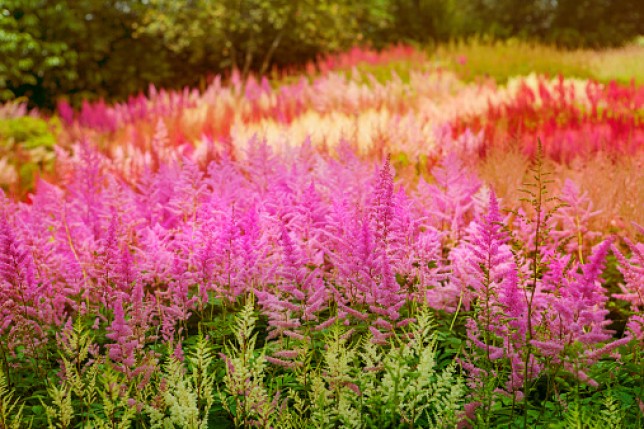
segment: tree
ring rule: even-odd
[[[121,98],[143,88],[151,81],[168,80],[171,72],[168,68],[163,45],[150,38],[138,38],[134,31],[144,5],[139,1],[93,0],[2,0],[0,27],[0,95],[4,99],[27,96],[31,104],[52,108],[57,97],[64,94],[75,100],[100,97]]]

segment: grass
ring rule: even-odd
[[[644,50],[644,44],[637,42],[625,47],[599,51],[593,50],[562,50],[554,47],[515,40],[510,40],[503,42],[483,42],[476,39],[466,42],[457,42],[440,46],[433,54],[433,58],[447,68],[457,73],[461,78],[470,81],[486,77],[494,79],[497,83],[504,84],[512,77],[534,73],[553,76],[561,74],[567,77],[588,78],[604,82],[615,80],[621,83],[630,83],[632,79],[639,85],[644,83]]]
[[[606,83],[614,80],[623,84],[629,84],[633,81],[638,85],[644,84],[644,44],[644,36],[628,46],[602,50],[563,50],[552,46],[512,39],[507,41],[487,42],[476,39],[440,45],[436,48],[423,60],[421,55],[417,58],[398,59],[380,64],[360,64],[355,68],[365,76],[370,75],[381,83],[391,80],[392,72],[399,76],[403,82],[408,82],[411,71],[421,71],[437,67],[453,71],[462,79],[469,82],[492,79],[499,84],[504,84],[513,77],[537,74],[552,76],[562,75],[569,78],[591,79]],[[301,79],[301,75],[272,78],[272,83],[274,87]],[[342,73],[351,74],[352,68],[337,70]]]

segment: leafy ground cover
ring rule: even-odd
[[[358,50],[324,60],[303,75],[271,80],[214,79],[203,92],[155,90],[121,104],[85,103],[78,112],[61,102],[57,118],[38,118],[11,104],[0,109],[2,140],[26,149],[2,154],[6,191],[0,203],[0,421],[4,427],[281,427],[612,427],[641,428],[644,415],[644,287],[643,280],[644,132],[642,117],[644,90],[640,85],[537,75],[512,77],[503,85],[489,80],[467,81],[420,52],[401,47],[381,54]],[[22,187],[8,171],[29,162],[28,150],[39,146],[52,155],[35,186]],[[16,132],[15,121],[25,121],[34,132]]]
[[[644,47],[641,40],[625,47],[602,50],[563,50],[545,45],[511,39],[503,42],[486,42],[474,40],[443,45],[439,46],[434,54],[437,59],[442,61],[462,78],[468,80],[475,80],[487,75],[499,83],[505,83],[513,77],[535,73],[555,77],[561,75],[583,79],[591,79],[605,83],[616,81],[626,85],[634,81],[640,85],[644,82],[644,75],[639,65],[644,59]]]

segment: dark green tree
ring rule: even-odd
[[[135,31],[144,3],[136,1],[94,0],[2,0],[0,27],[0,93],[3,99],[26,96],[32,104],[52,108],[57,97],[64,94],[75,100],[100,97],[121,98],[142,88],[149,82],[168,80],[171,74],[163,44],[149,37],[138,35]]]
[[[237,69],[245,76],[252,72],[265,73],[275,67],[298,66],[326,53],[343,50],[355,45],[370,45],[377,48],[399,42],[427,44],[475,35],[484,35],[494,38],[518,37],[543,41],[565,47],[599,47],[620,45],[644,33],[644,11],[640,0],[184,0],[0,0],[0,101],[26,96],[32,106],[52,108],[60,96],[67,97],[76,106],[86,99],[105,98],[109,100],[123,99],[134,93],[146,90],[149,84],[165,87],[194,86],[204,82],[205,76]]]
[[[644,7],[640,0],[457,0],[460,5],[458,9],[464,14],[468,24],[466,29],[461,29],[460,34],[473,33],[501,39],[516,37],[546,42],[569,48],[587,47],[598,48],[620,45],[630,41],[644,32]]]

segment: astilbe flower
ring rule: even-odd
[[[508,142],[518,142],[522,151],[530,156],[537,154],[536,140],[538,136],[545,143],[544,150],[548,157],[558,162],[567,162],[580,157],[588,157],[599,152],[622,155],[639,153],[644,138],[635,113],[643,103],[642,88],[635,85],[624,86],[614,83],[602,85],[592,81],[581,82],[561,77],[552,81],[534,75],[509,82],[507,95],[489,103],[489,108],[475,115],[460,116],[453,121],[454,131],[457,135],[467,129],[484,132],[484,149],[508,147]],[[612,115],[605,115],[606,110],[610,110]]]
[[[480,220],[471,222],[461,243],[450,252],[451,267],[454,271],[450,277],[453,284],[462,291],[464,308],[469,309],[471,301],[485,297],[498,297],[498,284],[501,284],[508,273],[517,269],[516,264],[509,242],[510,237],[503,229],[503,223],[495,193],[490,191],[488,213]]]
[[[0,214],[0,337],[4,339],[9,350],[13,353],[19,345],[25,346],[28,353],[35,356],[40,343],[46,340],[42,315],[47,306],[43,303],[43,307],[40,311],[38,307],[43,297],[44,287],[37,281],[34,261],[29,248],[26,247],[21,239],[15,235],[12,227],[7,217],[4,195],[0,195],[2,206]]]
[[[436,309],[446,309],[434,299],[444,288],[449,275],[449,268],[444,260],[442,253],[443,233],[432,227],[424,227],[420,226],[414,241],[407,244],[412,247],[408,261],[409,265],[409,273],[406,274],[407,286],[415,290],[407,294],[407,299],[426,305]]]
[[[402,214],[405,209],[401,206],[400,195],[395,193],[392,172],[388,157],[378,175],[362,226],[362,238],[364,251],[368,252],[370,261],[366,268],[369,277],[368,288],[363,297],[363,302],[374,320],[369,328],[376,342],[383,342],[391,333],[395,327],[408,323],[408,320],[402,320],[400,311],[405,303],[405,297],[400,285],[396,279],[396,267],[404,257],[406,241],[405,236],[406,230]]]
[[[174,191],[172,196],[167,203],[168,211],[176,218],[181,219],[186,226],[194,226],[197,211],[202,202],[206,194],[207,186],[203,179],[203,174],[200,170],[198,165],[189,158],[183,158],[179,176],[177,181],[174,185]]]
[[[90,311],[91,304],[100,302],[103,294],[96,280],[101,274],[95,256],[96,251],[100,248],[107,222],[111,216],[109,204],[101,197],[107,185],[106,164],[104,157],[97,153],[88,141],[83,141],[76,149],[75,154],[64,161],[61,169],[65,175],[62,188],[57,188],[41,182],[39,195],[35,199],[30,215],[32,219],[37,220],[37,238],[48,252],[44,252],[40,248],[38,255],[47,257],[47,263],[38,264],[45,269],[51,269],[47,276],[56,288],[57,307],[70,306],[76,311],[83,313]],[[68,317],[59,313],[61,324]]]
[[[271,179],[280,173],[277,170],[281,167],[281,163],[277,162],[275,155],[266,140],[261,140],[254,136],[247,143],[245,154],[245,161],[243,164],[243,172],[253,176],[252,184],[256,188],[259,195],[264,195],[269,192],[270,188]]]
[[[338,317],[346,323],[372,321],[371,330],[377,341],[383,341],[395,327],[409,323],[408,319],[401,319],[401,307],[407,302],[425,303],[427,289],[436,285],[443,277],[441,270],[441,234],[418,218],[412,207],[416,202],[409,198],[402,189],[395,193],[390,163],[386,161],[371,186],[371,197],[363,203],[346,191],[334,197],[331,212],[326,216],[323,240],[325,272],[328,278],[327,282],[338,310]]]
[[[528,326],[527,322],[528,304],[524,288],[520,285],[517,264],[509,243],[509,236],[503,229],[502,219],[494,192],[490,192],[489,213],[479,221],[471,222],[463,243],[453,250],[450,256],[453,266],[452,280],[460,291],[463,305],[467,308],[475,306],[474,316],[466,322],[468,333],[468,343],[471,349],[462,364],[470,376],[470,386],[481,389],[484,381],[493,378],[502,378],[503,374],[499,372],[502,366],[494,362],[508,362],[509,372],[504,387],[507,392],[521,396],[520,390],[526,377],[524,348]],[[528,363],[528,377],[533,378],[539,370],[538,364],[532,358]]]
[[[197,239],[198,247],[193,256],[193,264],[196,268],[196,280],[200,285],[202,293],[213,292],[226,303],[234,303],[238,297],[246,294],[255,288],[263,289],[272,277],[274,270],[271,264],[266,234],[267,225],[258,207],[253,206],[242,212],[235,203],[230,207],[220,207],[219,202],[203,205],[198,217],[201,224]]]
[[[155,169],[167,164],[178,161],[176,152],[171,142],[167,127],[165,123],[162,119],[158,119],[155,128],[154,134],[150,140],[146,151],[152,154],[152,163],[148,166]]]
[[[318,314],[327,307],[327,291],[319,267],[312,263],[300,247],[293,240],[290,233],[284,224],[282,224],[280,234],[281,253],[279,266],[276,271],[275,288],[271,290],[255,290],[258,301],[268,316],[272,330],[268,337],[273,338],[282,335],[301,341],[307,342],[311,341],[311,327],[319,321]]]
[[[156,369],[157,358],[154,352],[145,348],[147,343],[155,340],[157,336],[153,329],[156,324],[154,320],[158,315],[155,308],[157,304],[144,294],[143,286],[139,283],[134,288],[130,295],[118,294],[111,306],[114,318],[108,328],[106,336],[111,342],[107,344],[108,356],[115,363],[114,368],[123,373],[130,379],[136,379],[140,388],[146,384]],[[129,305],[125,304],[129,300]]]
[[[580,261],[583,261],[584,248],[588,248],[592,247],[592,243],[601,236],[600,232],[590,230],[589,224],[593,217],[602,212],[593,210],[593,204],[589,197],[587,192],[582,192],[577,184],[567,178],[563,186],[559,199],[564,205],[553,214],[552,219],[554,226],[550,234],[554,238],[565,243],[565,250],[570,253],[576,253]]]
[[[137,191],[136,208],[150,226],[159,225],[166,228],[172,228],[176,226],[180,220],[180,215],[175,207],[171,207],[170,203],[174,198],[176,190],[176,185],[179,181],[181,172],[177,164],[169,165],[164,164],[156,173],[151,170],[147,170],[136,183]]]
[[[326,227],[324,231],[324,257],[328,262],[330,266],[325,272],[330,290],[333,294],[333,298],[340,308],[338,315],[342,320],[346,315],[345,308],[360,314],[355,308],[361,300],[361,290],[366,280],[364,269],[367,265],[371,247],[370,236],[362,237],[363,230],[358,208],[352,207],[345,195],[340,195],[335,198],[326,220]],[[360,315],[361,319],[365,316]]]
[[[417,305],[425,305],[432,289],[439,287],[446,278],[447,272],[443,259],[443,241],[448,232],[440,231],[433,226],[431,218],[419,216],[418,201],[407,195],[402,185],[391,197],[392,217],[389,228],[387,247],[391,269],[400,288],[399,292],[412,307],[412,314]]]
[[[103,172],[105,167],[106,160],[95,150],[90,145],[88,141],[83,141],[79,147],[75,157],[73,158],[74,166],[67,185],[66,190],[70,198],[69,209],[78,212],[80,219],[85,227],[92,233],[95,239],[99,234],[100,224],[100,216],[104,211],[104,203],[99,197],[105,185],[106,176]]]
[[[321,176],[325,185],[328,189],[331,196],[345,198],[349,204],[357,204],[361,206],[365,204],[370,195],[363,191],[370,185],[373,179],[373,169],[371,163],[366,162],[358,156],[355,149],[349,140],[342,138],[335,149],[338,159],[332,158],[325,160],[322,171],[318,176]]]
[[[415,195],[416,200],[420,202],[419,206],[425,209],[423,214],[432,218],[434,224],[440,229],[448,232],[449,244],[453,245],[457,243],[463,230],[474,217],[474,197],[481,185],[480,181],[473,175],[468,173],[465,165],[455,152],[449,152],[441,161],[439,165],[432,169],[432,174],[437,184],[428,184],[421,177]]]
[[[630,304],[633,315],[631,315],[627,324],[627,328],[631,331],[633,336],[638,339],[640,343],[644,343],[644,300],[644,243],[640,242],[634,242],[625,237],[625,241],[631,253],[630,259],[627,259],[623,252],[615,245],[611,246],[618,263],[617,267],[624,277],[624,283],[619,285],[623,293],[612,295],[616,298],[626,301]],[[644,235],[644,229],[638,225],[635,225],[639,232]]]
[[[11,208],[15,214],[13,226],[15,232],[20,233],[22,241],[28,248],[34,261],[34,272],[39,283],[43,285],[43,290],[47,290],[47,294],[40,297],[38,309],[42,316],[41,323],[60,327],[69,317],[69,313],[78,307],[78,300],[73,298],[80,293],[83,282],[82,270],[72,251],[73,240],[69,241],[72,231],[65,227],[68,213],[65,204],[65,198],[62,190],[45,182],[39,182],[37,195],[32,196],[32,205],[12,204]],[[87,294],[88,300],[93,297]]]
[[[171,279],[166,290],[154,291],[155,299],[158,303],[160,322],[160,333],[164,341],[171,343],[176,339],[181,337],[181,329],[177,330],[177,326],[189,319],[198,301],[198,297],[193,295],[191,289],[192,285],[191,281],[191,277],[187,271],[187,265],[184,259],[178,257],[174,257],[171,275]]]
[[[123,239],[128,238],[128,234],[123,232],[124,228],[117,214],[113,212],[109,225],[106,232],[96,242],[97,251],[96,252],[95,265],[93,268],[93,280],[97,285],[97,289],[103,292],[101,304],[105,306],[109,304],[111,298],[118,292],[131,292],[131,288],[136,279],[134,255],[131,252],[129,243]]]
[[[155,228],[148,228],[141,240],[141,245],[145,250],[139,259],[138,268],[141,274],[136,279],[150,290],[145,299],[156,301],[158,322],[161,326],[161,335],[165,341],[171,341],[175,333],[175,327],[180,321],[187,320],[199,297],[190,294],[191,279],[185,254],[186,247],[180,231],[168,230],[157,224]]]
[[[542,279],[535,306],[535,314],[539,314],[532,343],[536,348],[538,353],[552,365],[561,365],[580,379],[595,384],[586,374],[583,369],[593,364],[601,356],[609,353],[631,339],[625,338],[609,342],[614,332],[607,329],[610,322],[607,318],[609,312],[606,306],[608,298],[602,284],[601,276],[605,265],[605,259],[612,242],[608,239],[596,246],[586,264],[580,264],[576,261],[571,263],[568,255],[547,254],[546,264],[548,268]]]

